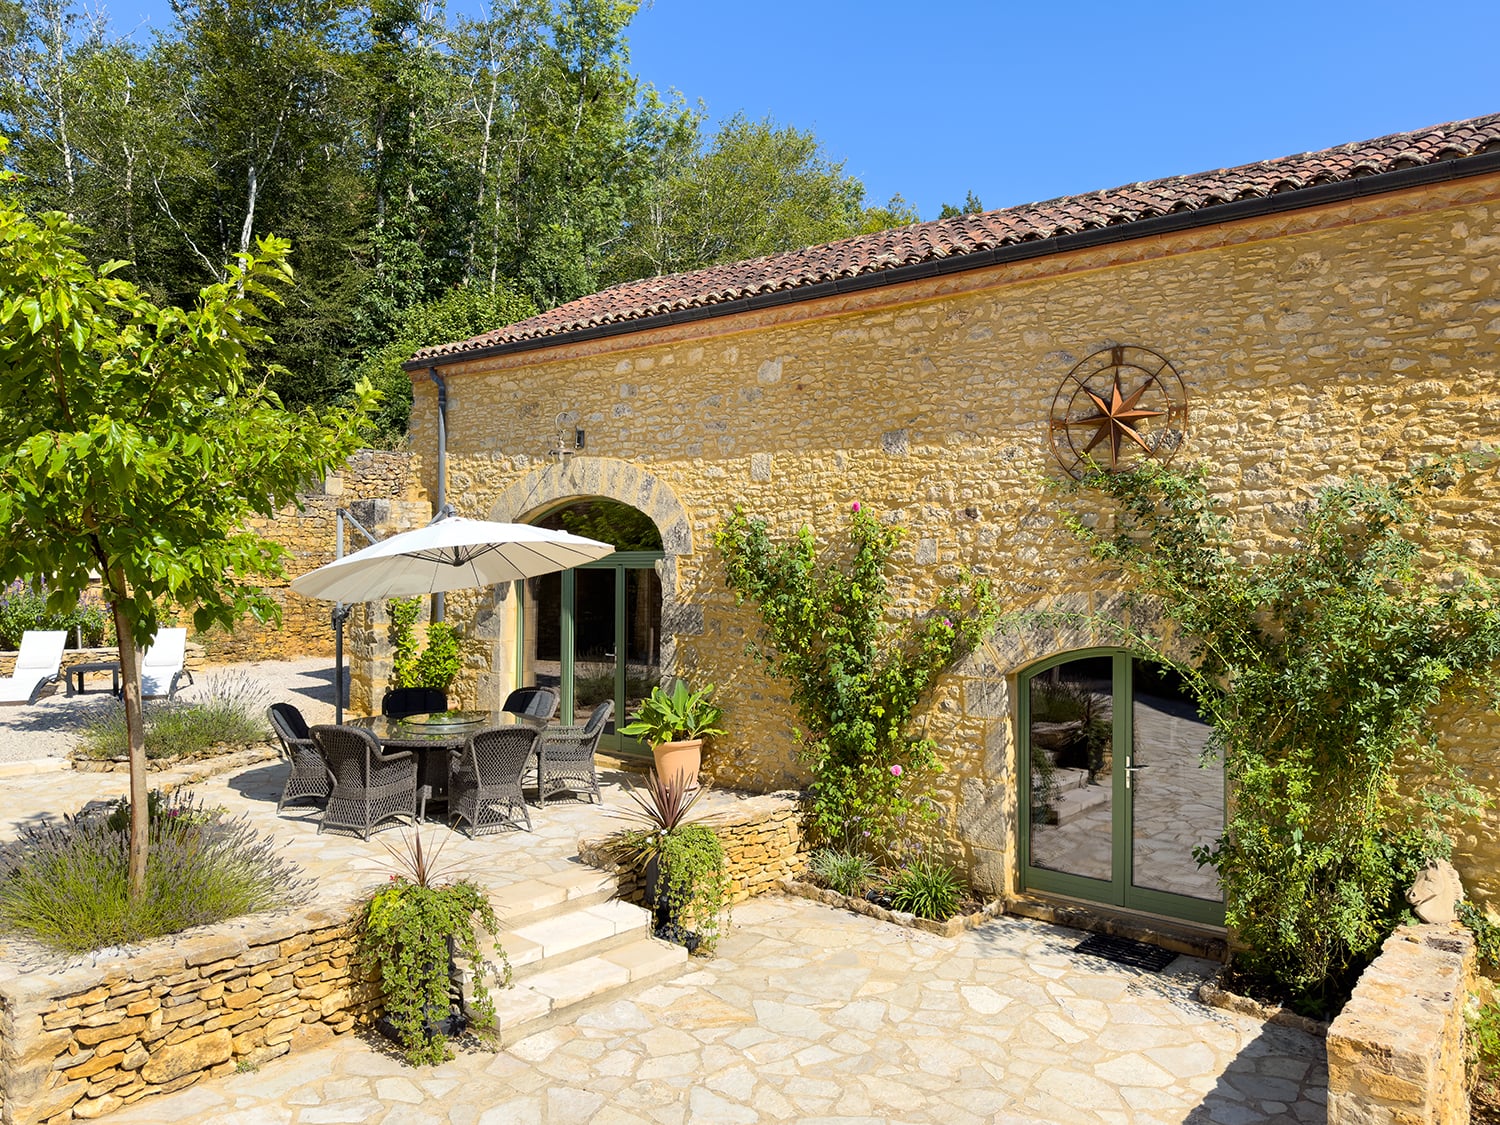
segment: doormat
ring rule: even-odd
[[[1157,946],[1125,938],[1096,934],[1088,937],[1075,947],[1075,952],[1096,956],[1119,963],[1158,972],[1177,958],[1178,954]]]

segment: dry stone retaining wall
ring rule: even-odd
[[[100,1116],[149,1095],[179,1090],[206,1076],[218,1077],[293,1051],[312,1047],[372,1016],[379,990],[362,978],[355,955],[349,907],[321,907],[227,924],[202,935],[177,938],[160,951],[96,956],[90,962],[54,971],[5,969],[0,984],[0,1117],[7,1125],[53,1125]]]
[[[1475,981],[1476,959],[1472,935],[1460,926],[1426,925],[1403,927],[1387,939],[1378,958],[1363,972],[1350,1000],[1330,1027],[1327,1038],[1329,1086],[1328,1125],[1465,1125],[1469,1120],[1464,1058],[1465,1006]]]
[[[730,883],[728,901],[734,903],[778,888],[781,879],[802,872],[809,845],[802,832],[799,794],[777,793],[738,799],[728,811],[712,810],[704,820],[714,828],[724,848]],[[607,838],[592,838],[579,841],[579,856],[587,863],[619,874],[619,898],[642,904],[645,886],[639,870],[619,864]]]

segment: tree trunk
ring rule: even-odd
[[[122,695],[125,712],[129,761],[130,836],[129,849],[129,885],[132,898],[145,891],[149,828],[149,816],[147,786],[147,766],[144,743],[144,722],[138,652],[131,630],[133,624],[126,616],[122,602],[111,600],[111,606],[117,635],[121,669]],[[123,575],[117,578],[123,585]]]

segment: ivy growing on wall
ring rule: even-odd
[[[1192,651],[1183,672],[1213,730],[1233,795],[1226,831],[1196,856],[1216,869],[1226,893],[1226,920],[1247,947],[1235,963],[1307,1012],[1335,1007],[1405,909],[1404,893],[1421,864],[1449,853],[1448,824],[1477,812],[1478,792],[1443,759],[1432,726],[1435,707],[1460,695],[1500,705],[1500,582],[1471,570],[1432,542],[1427,534],[1430,503],[1485,468],[1487,457],[1474,454],[1412,471],[1384,484],[1355,479],[1324,489],[1269,557],[1249,561],[1234,545],[1242,537],[1207,487],[1205,472],[1145,465],[1130,473],[1096,473],[1082,483],[1112,499],[1117,518],[1092,526],[1075,514],[1067,523],[1101,562],[1121,567],[1181,630]],[[1160,659],[1159,642],[1140,637],[1138,645]]]
[[[419,644],[415,626],[421,612],[422,600],[417,597],[392,599],[388,604],[390,623],[389,631],[393,648],[391,686],[397,688],[430,688],[446,690],[457,675],[461,666],[458,635],[453,626],[445,621],[433,621],[427,626],[425,647]]]
[[[967,576],[941,589],[928,610],[897,615],[887,573],[903,532],[880,522],[856,503],[851,508],[843,548],[822,548],[806,526],[788,541],[772,541],[764,522],[737,508],[714,536],[737,600],[756,606],[764,629],[752,650],[772,674],[787,681],[802,725],[801,744],[813,777],[810,789],[812,827],[823,840],[845,842],[878,853],[891,851],[913,819],[924,815],[923,784],[942,768],[933,740],[910,733],[910,720],[940,673],[987,635],[999,615],[988,581]]]

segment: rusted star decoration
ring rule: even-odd
[[[1097,414],[1067,424],[1082,426],[1094,425],[1097,431],[1082,451],[1087,454],[1107,438],[1110,444],[1110,467],[1112,471],[1119,469],[1122,442],[1128,439],[1149,455],[1153,449],[1135,428],[1143,419],[1164,416],[1168,411],[1139,408],[1137,404],[1144,393],[1152,385],[1150,381],[1144,382],[1127,396],[1123,394],[1118,374],[1115,376],[1109,401],[1085,386],[1084,392],[1097,408]]]
[[[1077,479],[1101,467],[1117,472],[1140,460],[1169,461],[1185,439],[1188,411],[1185,384],[1173,364],[1158,352],[1134,345],[1113,345],[1095,352],[1073,366],[1053,398],[1050,427],[1052,449],[1063,468]]]

